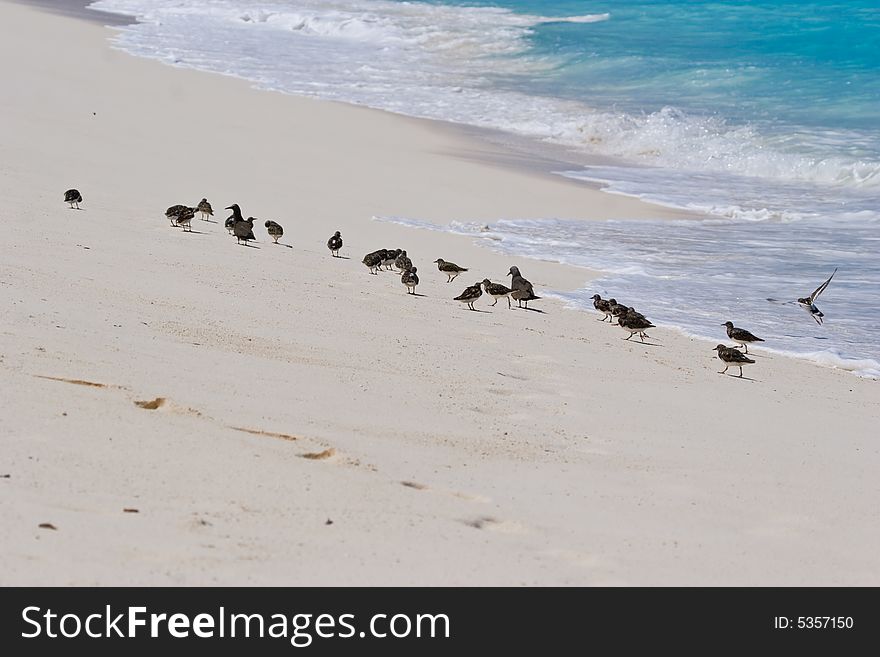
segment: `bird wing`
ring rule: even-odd
[[[748,341],[764,341],[755,336],[747,330],[739,328],[734,328],[730,333],[730,337],[733,339],[742,339]]]
[[[736,349],[727,349],[724,354],[729,362],[752,362],[743,353]]]
[[[455,298],[454,300],[462,300],[474,298],[481,296],[482,292],[481,288],[477,286],[469,286],[464,290],[462,294]]]
[[[830,282],[836,273],[837,269],[836,267],[831,276],[810,295],[810,299],[811,303],[823,292]]]

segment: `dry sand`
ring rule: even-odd
[[[478,303],[481,313],[466,311],[450,299],[479,278],[501,279],[514,263],[540,288],[575,288],[590,278],[590,271],[491,254],[462,238],[372,222],[371,215],[403,215],[438,221],[553,216],[588,219],[661,215],[665,211],[533,171],[514,155],[444,126],[365,109],[256,91],[245,82],[135,59],[108,47],[109,28],[0,1],[0,69],[6,92],[0,95],[0,193],[4,233],[0,277],[0,396],[0,584],[655,585],[880,584],[878,383],[761,351],[746,380],[720,376],[712,345],[656,328],[652,347],[622,341],[622,331],[547,299],[540,314]],[[395,274],[368,275],[360,260],[368,250],[404,246],[421,271],[420,297],[407,296]],[[256,248],[238,247],[221,225],[233,201],[247,214],[284,224],[286,246],[272,245],[260,223]],[[168,226],[163,209],[208,196],[220,223],[194,222],[192,235]],[[473,269],[449,286],[431,262],[441,256]],[[345,238],[344,259],[331,259],[324,242],[338,228]],[[83,210],[69,210],[60,197],[72,185],[84,192]]]

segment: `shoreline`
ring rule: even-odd
[[[880,458],[872,437],[878,411],[875,383],[789,359],[764,356],[746,381],[717,375],[719,361],[696,340],[660,330],[660,348],[623,341],[621,332],[548,298],[534,314],[481,303],[473,314],[452,300],[471,279],[448,283],[430,262],[441,256],[498,281],[515,262],[539,288],[571,289],[582,284],[590,271],[496,254],[450,234],[421,235],[369,220],[374,215],[402,215],[437,221],[557,214],[586,219],[654,212],[650,205],[483,160],[496,151],[421,121],[362,108],[255,90],[246,81],[173,67],[113,50],[98,25],[0,1],[0,24],[17,26],[0,44],[0,66],[9,84],[29,91],[3,101],[0,152],[9,167],[0,184],[11,218],[2,281],[10,302],[0,327],[5,337],[0,373],[13,413],[0,419],[4,479],[2,584],[537,585],[866,585],[878,581],[880,531],[872,520],[880,494],[872,483]],[[394,275],[370,276],[358,260],[367,250],[405,245],[420,268],[422,297],[408,298]],[[282,246],[272,245],[260,224],[255,247],[238,247],[221,226],[230,202],[286,226]],[[206,196],[214,203],[216,224],[194,220],[192,235],[168,227],[164,207]],[[331,259],[324,243],[335,228],[343,231],[346,259]],[[84,192],[83,212],[67,210],[60,193],[72,185]],[[43,50],[35,35],[58,42],[57,50]]]
[[[55,14],[98,24],[108,27],[127,25],[137,22],[135,17],[121,14],[89,9],[88,5],[92,4],[92,0],[8,0],[12,2],[50,12]]]

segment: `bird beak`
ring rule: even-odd
[[[229,206],[224,209],[227,209],[231,210],[234,208],[231,206]]]

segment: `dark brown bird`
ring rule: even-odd
[[[184,206],[179,212],[176,217],[176,222],[178,226],[182,227],[184,232],[191,232],[191,221],[193,218],[195,213],[195,209],[187,206]]]
[[[200,213],[202,220],[207,221],[209,216],[213,216],[213,212],[211,204],[206,200],[208,199],[204,198],[198,203],[196,210]]]
[[[728,337],[733,341],[741,345],[745,348],[745,353],[748,354],[748,343],[759,342],[763,342],[764,340],[755,336],[745,329],[735,327],[733,323],[728,321],[723,324],[726,328]]]
[[[419,278],[417,275],[417,267],[412,267],[405,270],[401,275],[401,281],[403,285],[405,285],[409,294],[416,294],[415,290],[419,282]]]
[[[339,252],[343,245],[343,240],[342,240],[340,231],[336,231],[332,237],[328,240],[327,245],[330,250],[333,257],[339,257]]]
[[[388,270],[392,270],[392,269],[397,258],[403,251],[400,249],[392,249],[390,250],[385,250],[385,255],[383,259],[382,265]]]
[[[815,300],[827,287],[836,273],[837,269],[836,267],[831,276],[821,285],[808,297],[798,299],[798,303],[807,310],[820,326],[823,322],[824,315],[814,303]]]
[[[189,206],[178,204],[169,207],[164,214],[170,221],[170,226],[178,226],[178,217],[183,213],[192,210]]]
[[[411,268],[413,264],[411,259],[407,255],[406,250],[402,250],[395,260],[394,267],[403,272]]]
[[[225,208],[233,211],[232,218],[234,222],[233,225],[233,234],[240,245],[243,240],[246,247],[249,240],[255,241],[255,237],[253,231],[254,217],[249,217],[246,221],[242,216],[240,208],[237,204],[233,204]]]
[[[482,283],[486,293],[493,297],[495,300],[490,306],[495,306],[500,298],[507,298],[509,310],[511,306],[510,296],[513,290],[502,284],[492,282],[488,279],[484,279]]]
[[[513,299],[518,301],[518,306],[528,308],[528,302],[534,300],[540,299],[534,292],[531,282],[524,278],[517,267],[513,265],[507,274],[512,277],[511,296]]]
[[[362,263],[369,268],[371,274],[377,275],[378,270],[382,265],[386,251],[385,249],[370,253],[364,256]]]
[[[445,261],[441,257],[433,262],[438,265],[439,272],[440,271],[447,274],[448,278],[447,283],[452,282],[458,275],[469,270],[467,268],[463,268],[454,263]]]
[[[631,308],[626,313],[618,316],[618,325],[631,334],[625,340],[630,340],[634,334],[638,334],[642,343],[645,337],[650,338],[645,332],[646,329],[655,327],[654,325],[642,315],[636,312]]]
[[[268,234],[273,238],[275,244],[277,244],[279,239],[283,236],[283,227],[279,224],[271,220],[267,220],[264,225],[267,229]]]
[[[80,192],[76,189],[70,189],[65,192],[64,201],[69,203],[70,209],[79,209],[79,203],[83,200]]]
[[[604,322],[606,318],[612,323],[611,300],[603,300],[599,294],[594,294],[592,298],[594,307],[600,312],[604,313],[604,317],[600,321]]]
[[[725,374],[727,370],[730,366],[739,367],[740,372],[739,377],[743,377],[742,366],[748,364],[754,364],[755,362],[737,349],[720,344],[713,349],[717,351],[718,358],[722,360],[725,364],[725,369],[718,374]]]
[[[453,299],[467,305],[469,309],[473,311],[476,310],[473,306],[474,303],[482,294],[481,282],[478,282],[473,285],[466,288],[461,295],[459,295]]]

